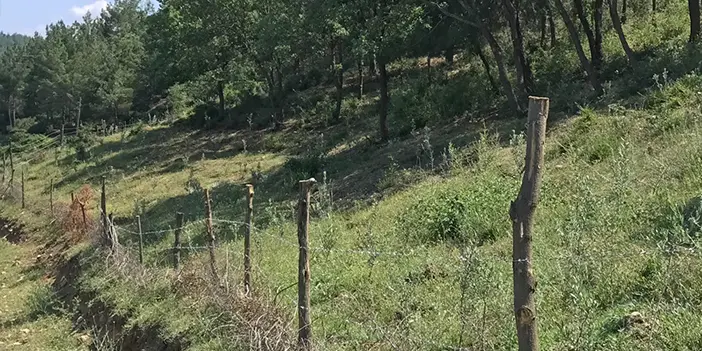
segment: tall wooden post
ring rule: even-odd
[[[173,247],[174,255],[174,270],[178,270],[180,266],[181,254],[181,237],[183,226],[183,222],[184,214],[181,212],[176,212],[176,227],[174,233],[175,233],[174,248]]]
[[[310,268],[308,251],[309,237],[309,219],[310,193],[312,186],[317,182],[313,177],[312,179],[300,181],[300,197],[298,203],[298,233],[299,251],[298,274],[298,345],[301,350],[311,350],[311,328],[310,305]]]
[[[247,206],[245,231],[244,240],[244,279],[245,291],[247,295],[251,290],[251,266],[250,247],[251,243],[250,240],[252,230],[253,212],[253,208],[254,186],[251,184],[247,184]]]
[[[212,273],[216,283],[219,283],[219,279],[217,273],[216,267],[215,252],[215,236],[212,223],[212,215],[210,193],[209,189],[205,189],[205,197],[206,225],[210,258],[210,264]]]
[[[106,177],[102,175],[101,180],[101,216],[103,227],[105,238],[109,238],[109,233],[107,213],[106,202],[106,185],[105,187]]]
[[[138,231],[139,239],[139,263],[143,265],[143,235],[142,228],[141,219],[139,215],[137,215],[136,218]]]
[[[6,162],[7,154],[5,153],[3,153],[2,161],[3,163],[2,181],[3,185],[6,179]]]
[[[21,206],[23,210],[25,207],[25,169],[23,166],[21,173]]]
[[[539,199],[540,185],[543,173],[544,153],[544,146],[546,135],[546,127],[549,110],[549,98],[530,97],[528,118],[525,169],[521,186],[516,200],[511,203],[510,209],[513,231],[513,265],[514,305],[519,351],[535,351],[539,349],[535,303],[536,278],[533,271],[532,252],[533,224],[535,210]]]

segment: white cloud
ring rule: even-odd
[[[107,9],[108,4],[107,0],[98,0],[90,4],[82,6],[75,6],[70,9],[76,15],[81,17],[85,15],[89,12],[94,15],[99,15],[106,7]]]

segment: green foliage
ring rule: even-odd
[[[62,312],[62,305],[50,286],[46,285],[40,285],[33,289],[27,298],[26,307],[30,317],[35,319],[40,317],[52,315]]]
[[[482,187],[478,188],[461,185],[457,187],[431,189],[414,200],[403,212],[398,220],[400,233],[408,239],[424,244],[434,244],[447,241],[458,244],[469,244],[480,246],[494,242],[505,235],[509,229],[502,213],[509,207],[509,194],[504,187],[505,182],[497,177],[491,180],[482,179]]]
[[[67,144],[75,149],[76,155],[76,160],[83,162],[90,160],[92,156],[91,148],[96,144],[98,139],[96,135],[91,132],[86,130],[80,132],[78,136],[68,138]]]

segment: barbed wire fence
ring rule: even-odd
[[[226,225],[241,230],[255,243],[264,237],[299,253],[298,280],[289,285],[277,288],[273,295],[272,307],[276,307],[279,300],[289,308],[295,309],[300,317],[296,327],[293,319],[276,319],[276,330],[293,330],[297,337],[296,343],[304,348],[310,348],[313,341],[311,332],[314,308],[310,301],[310,295],[315,293],[315,286],[310,284],[310,272],[315,270],[310,265],[310,254],[320,253],[344,257],[362,257],[371,260],[381,259],[398,260],[409,258],[424,258],[427,251],[412,249],[401,250],[372,246],[361,248],[339,248],[311,245],[309,238],[310,209],[315,199],[311,197],[311,190],[316,181],[311,179],[301,181],[297,207],[292,209],[287,205],[267,203],[271,212],[287,212],[292,210],[297,221],[297,240],[270,232],[264,228],[256,226],[250,216],[243,221],[216,216],[207,216],[184,222],[178,219],[178,213],[174,213],[175,226],[158,228],[142,231],[142,218],[134,218],[134,225],[117,225],[108,210],[104,176],[99,215],[100,219],[94,229],[102,239],[101,243],[113,253],[119,251],[140,259],[133,272],[144,272],[151,265],[171,268],[176,281],[181,281],[189,259],[204,263],[201,270],[197,272],[210,288],[211,295],[224,299],[218,303],[224,308],[230,308],[227,299],[234,294],[252,300],[251,291],[256,291],[258,282],[276,280],[266,268],[251,253],[251,241],[246,239],[244,250],[233,250],[231,245],[221,238],[198,240],[208,235],[216,235]],[[378,335],[395,350],[408,349],[467,350],[459,339],[454,345],[409,335],[395,327],[350,321],[358,327]],[[230,313],[230,317],[256,331],[251,338],[268,345],[284,345],[284,347],[267,349],[293,349],[282,340],[283,331],[274,333],[259,326],[254,327],[256,316],[242,316],[236,313]],[[473,251],[463,252],[451,252],[449,259],[458,264],[468,265],[477,261],[491,261],[505,266],[525,263],[525,259],[515,259],[506,256],[486,255],[477,256]],[[696,256],[702,254],[700,246],[684,247],[670,246],[666,252]],[[88,231],[84,203],[77,197],[71,200],[73,211],[80,208],[84,226],[78,226],[78,231]],[[643,250],[616,254],[623,261],[647,257],[650,253]],[[566,262],[578,259],[573,253],[563,253],[548,259]],[[253,184],[247,184],[241,194],[253,202]],[[164,247],[162,239],[176,233],[172,247]],[[244,286],[247,273],[261,279],[248,283],[254,286]],[[284,292],[297,287],[298,299],[294,298]],[[145,241],[162,243],[157,247],[145,245]],[[250,201],[241,210],[246,211],[252,209]],[[53,214],[54,198],[52,185],[51,204]],[[199,257],[216,251],[203,261]],[[472,321],[472,326],[476,328],[486,328],[479,325]],[[220,325],[222,331],[232,326]],[[208,206],[210,202],[203,199],[203,206]],[[207,233],[209,223],[213,228]],[[203,273],[209,269],[214,274]],[[256,313],[266,313],[261,308]],[[255,254],[262,254],[261,250],[256,250]],[[240,268],[232,270],[232,264]],[[28,163],[35,158],[27,157]],[[40,147],[33,152],[42,152]],[[149,262],[145,262],[144,256],[148,257]],[[321,195],[328,196],[325,190]],[[328,186],[324,180],[322,186]]]

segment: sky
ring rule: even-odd
[[[0,31],[8,33],[17,33],[29,35],[33,35],[35,31],[43,35],[46,25],[62,20],[68,24],[81,19],[88,11],[96,17],[112,0],[0,0]],[[155,3],[155,0],[149,0]]]

